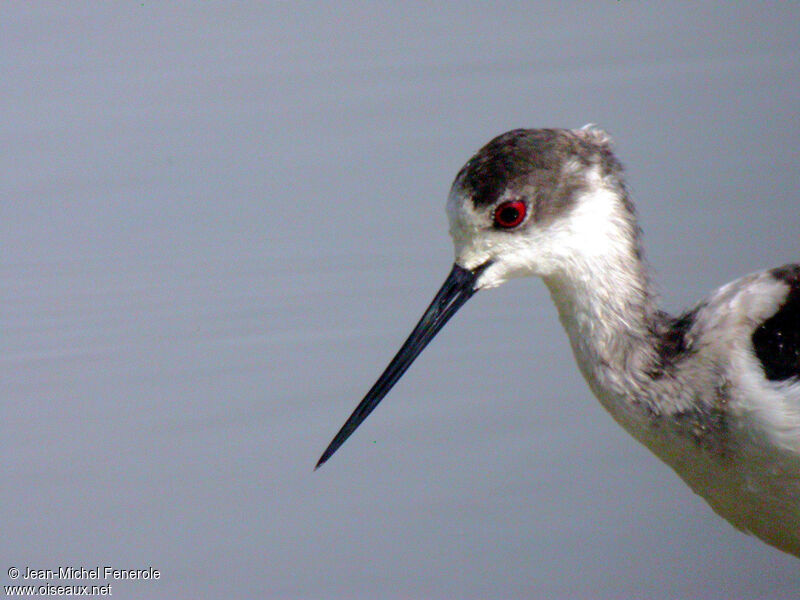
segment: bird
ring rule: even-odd
[[[514,129],[495,137],[474,154],[456,176],[445,204],[456,259],[446,280],[399,351],[324,451],[315,468],[326,462],[374,409],[443,326],[476,292],[494,288],[515,277],[538,276],[548,288],[580,371],[594,395],[615,421],[675,471],[686,484],[734,527],[796,557],[800,557],[800,264],[789,264],[745,276],[725,285],[677,317],[660,309],[642,247],[642,235],[610,134],[592,124],[579,128]]]

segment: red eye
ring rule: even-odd
[[[525,203],[520,200],[510,200],[502,203],[498,205],[494,213],[494,222],[497,227],[508,229],[518,226],[525,218],[527,208]]]

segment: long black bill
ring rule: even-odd
[[[444,283],[412,332],[380,377],[372,387],[333,439],[318,461],[315,470],[327,461],[377,406],[426,346],[456,312],[475,293],[474,284],[477,278],[490,263],[486,263],[473,270],[467,270],[455,264]]]

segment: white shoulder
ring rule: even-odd
[[[776,269],[752,274],[726,285],[710,296],[698,311],[693,331],[698,351],[707,355],[720,371],[726,386],[730,412],[753,426],[753,431],[760,431],[774,442],[793,453],[800,453],[800,265],[789,265]]]

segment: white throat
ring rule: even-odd
[[[562,323],[567,332],[580,369],[595,393],[610,412],[618,418],[631,407],[618,406],[623,399],[635,396],[631,388],[653,358],[652,325],[656,309],[655,302],[640,254],[634,217],[617,192],[604,186],[596,186],[580,198],[571,215],[560,226],[567,231],[554,237],[557,244],[561,240],[564,260],[550,274],[543,277],[556,306]]]

